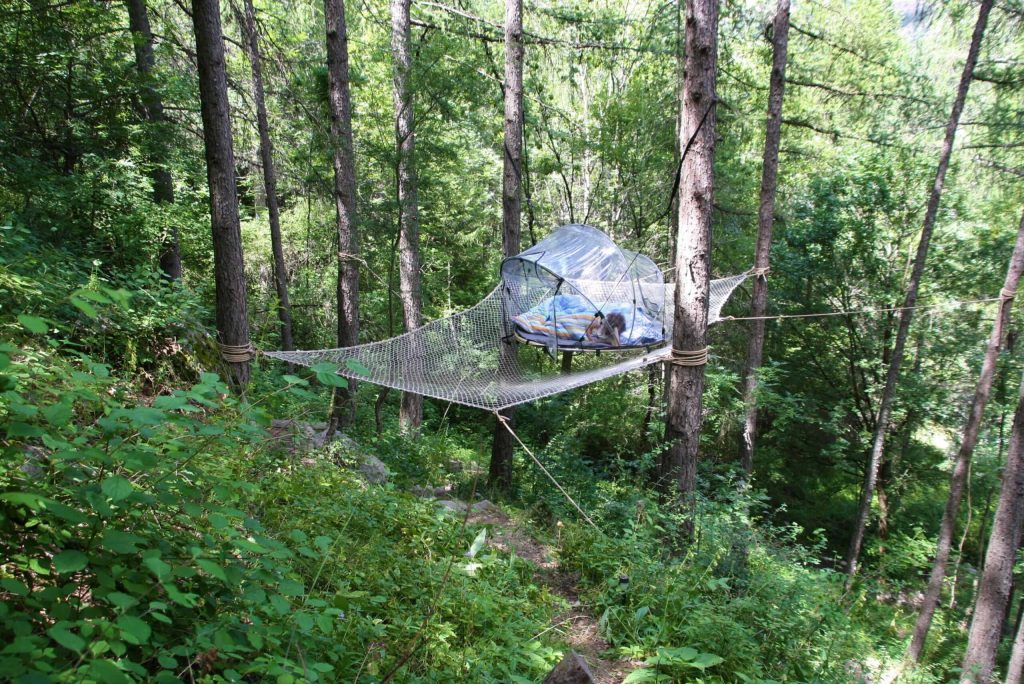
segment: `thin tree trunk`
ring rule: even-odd
[[[770,78],[767,125],[764,151],[755,260],[756,276],[754,280],[751,307],[752,327],[743,374],[742,396],[745,405],[744,427],[740,442],[740,463],[748,479],[752,474],[757,428],[757,407],[756,403],[757,375],[762,363],[766,323],[761,317],[765,316],[767,308],[767,279],[764,271],[768,268],[774,219],[784,89],[787,58],[790,6],[789,0],[778,0],[777,11],[773,24],[773,64]]]
[[[140,94],[146,121],[158,129],[165,120],[162,100],[152,81],[155,64],[153,45],[153,37],[148,18],[146,0],[128,0],[129,25],[133,36],[135,63],[143,84]],[[167,155],[163,144],[164,132],[157,130],[149,136],[155,143],[151,161],[152,167],[150,174],[153,184],[153,199],[156,204],[169,204],[174,202],[173,178],[165,163]],[[182,270],[177,224],[172,223],[163,237],[159,260],[161,271],[168,279],[175,280],[181,278]]]
[[[223,40],[218,0],[192,0],[192,18],[195,32],[200,96],[210,201],[216,293],[216,314],[219,342],[225,346],[225,359],[237,390],[248,384],[250,371],[247,350],[250,346],[246,285],[240,227]]]
[[[411,79],[411,23],[410,14],[411,0],[391,0],[391,44],[393,59],[393,92],[397,157],[396,177],[399,212],[399,267],[400,295],[403,307],[403,322],[407,332],[419,328],[422,324],[421,305],[420,244],[418,210],[418,186],[415,162],[414,106]],[[403,392],[401,400],[399,419],[401,430],[417,430],[422,421],[423,400],[421,395]],[[415,349],[411,352],[415,355],[424,353],[423,349]]]
[[[502,224],[502,247],[504,256],[509,257],[519,253],[521,248],[521,206],[523,118],[523,67],[524,55],[522,13],[522,0],[507,0],[505,10],[505,75],[503,92],[504,98],[504,132]],[[489,474],[490,487],[507,491],[512,485],[513,440],[507,429],[496,420]],[[512,344],[501,343],[499,352],[501,356],[499,362],[502,366],[515,364],[517,351]],[[567,372],[571,367],[571,351],[563,355],[562,371]],[[514,419],[513,409],[507,409],[501,414],[511,424]]]
[[[1024,622],[1019,614],[1018,616],[1016,633],[1006,673],[1005,684],[1021,684],[1024,671]],[[1024,607],[1024,601],[1021,606]]]
[[[334,185],[333,193],[336,212],[337,254],[337,342],[340,348],[358,344],[359,322],[359,251],[356,218],[356,180],[351,118],[348,42],[344,0],[325,0],[326,37],[331,144],[333,151]],[[356,383],[350,379],[346,387],[336,388],[333,393],[330,430],[351,425],[354,420]]]
[[[999,643],[1012,584],[1012,574],[1021,535],[1021,524],[1024,512],[1024,380],[1020,388],[1007,459],[1003,472],[1000,493],[978,591],[978,595],[968,637],[961,681],[983,684],[993,681],[996,652]]]
[[[670,367],[666,435],[669,443],[661,474],[663,482],[673,481],[677,492],[688,500],[694,491],[702,420],[702,397],[706,370],[700,358],[706,353],[709,292],[712,208],[714,180],[713,165],[716,130],[715,121],[717,48],[718,0],[685,0],[685,55],[683,136],[680,147],[693,138],[692,146],[684,158],[678,191],[680,228],[677,243],[674,325],[672,345],[675,357]]]
[[[939,532],[935,558],[921,609],[906,656],[907,663],[917,663],[920,659],[935,610],[939,602],[962,496],[969,472],[971,459],[980,433],[984,412],[990,396],[1000,350],[1003,343],[1004,335],[1009,325],[1012,308],[1012,297],[1016,292],[1024,267],[1024,215],[1022,215],[1015,245],[1009,264],[1001,295],[999,310],[995,319],[984,357],[975,393],[951,476],[950,489]]]
[[[266,108],[262,72],[262,65],[253,0],[244,0],[244,16],[240,17],[253,79],[253,95],[256,106],[257,120],[260,142],[260,151],[269,221],[273,261],[273,275],[278,302],[277,311],[281,326],[281,346],[285,351],[294,349],[291,317],[287,284],[287,277],[280,226],[280,217],[276,183],[276,173],[273,158],[273,148]]]
[[[970,47],[945,133],[944,141],[933,185],[931,189],[921,234],[902,310],[899,315],[899,325],[887,372],[885,385],[876,420],[871,450],[861,494],[858,514],[846,559],[848,576],[852,579],[856,572],[872,502],[879,465],[883,454],[893,403],[907,339],[931,238],[934,227],[959,121],[977,60],[992,0],[982,0]]]

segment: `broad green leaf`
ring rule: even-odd
[[[172,570],[172,566],[157,557],[149,557],[143,559],[143,564],[159,579],[169,576]]]
[[[123,554],[133,553],[137,551],[137,547],[146,541],[142,538],[129,533],[114,529],[109,529],[104,531],[101,542],[104,547],[116,553]]]
[[[23,505],[34,510],[38,510],[46,507],[49,502],[46,498],[36,494],[27,492],[7,492],[0,495],[0,501],[4,501],[18,505]]]
[[[138,604],[138,600],[130,595],[118,591],[114,591],[109,593],[105,596],[106,600],[116,607],[122,609],[130,608]]]
[[[130,615],[123,615],[114,622],[121,631],[122,636],[128,643],[139,645],[146,643],[151,635],[151,629],[145,621],[138,617]]]
[[[58,573],[64,574],[76,572],[86,567],[88,563],[88,558],[85,553],[75,550],[68,550],[57,554],[53,558],[53,564]]]
[[[475,558],[484,545],[486,540],[486,535],[487,531],[484,527],[478,534],[472,543],[469,549],[466,553],[465,556],[469,558]]]
[[[47,634],[55,641],[62,646],[72,651],[79,652],[86,647],[86,641],[76,634],[70,631],[70,623],[60,622],[47,630]]]
[[[222,567],[216,563],[212,561],[204,559],[197,559],[196,562],[197,566],[204,571],[214,577],[226,583],[228,581],[225,573]]]
[[[121,670],[112,662],[108,660],[94,660],[90,665],[90,671],[97,681],[107,684],[129,684],[133,680]]]
[[[707,653],[701,653],[693,659],[691,665],[694,667],[703,670],[721,663],[725,660],[718,655]]]
[[[124,477],[114,475],[107,478],[102,483],[101,488],[104,494],[115,501],[121,500],[131,495],[134,490],[132,483]]]
[[[70,299],[71,303],[83,313],[90,318],[98,318],[99,314],[98,310],[89,302],[77,296],[72,296]]]
[[[43,409],[43,415],[53,426],[62,426],[68,423],[73,413],[72,406],[68,400],[51,405]]]
[[[45,334],[49,328],[48,323],[43,319],[37,317],[24,314],[19,314],[17,318],[20,324],[30,332],[36,334]]]
[[[343,387],[347,386],[348,381],[343,377],[334,372],[329,373],[317,373],[316,375],[317,381],[326,386],[333,387]]]
[[[366,367],[363,363],[356,359],[350,359],[346,361],[346,368],[350,371],[359,375],[365,376],[369,376],[371,373],[370,369]]]

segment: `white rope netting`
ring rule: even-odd
[[[303,351],[265,352],[267,356],[305,367],[330,362],[343,377],[491,411],[499,410],[582,386],[669,359],[672,346],[664,343],[659,347],[579,353],[573,358],[573,371],[566,373],[542,349],[507,341],[501,285],[478,304],[457,314],[430,322],[418,329],[394,338],[345,348]],[[732,293],[749,275],[741,275],[711,281],[708,320],[709,325],[721,319],[721,310]],[[674,284],[664,284],[666,312],[673,312]],[[666,315],[664,341],[672,338],[672,315]],[[499,351],[511,344],[513,353]]]

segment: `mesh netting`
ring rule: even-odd
[[[390,339],[351,347],[325,350],[266,352],[267,356],[295,364],[309,366],[326,362],[336,366],[341,376],[486,410],[499,410],[569,390],[665,360],[671,353],[668,345],[609,350],[575,354],[572,371],[563,373],[559,364],[540,348],[516,343],[506,336],[507,314],[500,284],[477,305],[460,313],[430,322],[416,330]],[[748,275],[741,275],[711,281],[708,324],[719,321],[723,305]],[[671,340],[674,285],[665,284],[657,295],[665,302],[665,340]]]

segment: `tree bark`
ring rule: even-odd
[[[273,158],[273,146],[268,122],[262,73],[262,61],[258,38],[253,0],[244,0],[244,15],[239,18],[244,31],[244,42],[250,63],[253,82],[253,94],[256,110],[267,207],[268,211],[274,271],[273,275],[278,303],[277,310],[281,328],[281,346],[285,351],[294,349],[291,317],[287,284],[287,277],[280,226],[280,217],[276,183],[276,173]]]
[[[333,153],[334,186],[333,191],[336,212],[337,264],[336,298],[337,302],[337,343],[341,348],[358,344],[359,326],[359,250],[356,217],[356,178],[351,118],[348,42],[344,0],[325,0],[326,40],[328,72],[328,95],[330,119],[330,134]],[[349,380],[346,387],[336,388],[333,393],[330,430],[350,426],[355,418],[355,381]]]
[[[740,463],[748,479],[752,473],[757,427],[757,407],[756,402],[757,374],[762,363],[766,321],[758,318],[765,316],[767,308],[767,281],[764,269],[768,269],[774,219],[785,75],[787,60],[790,6],[789,0],[778,0],[777,11],[773,24],[773,61],[769,87],[768,112],[761,183],[755,263],[756,274],[753,285],[751,309],[751,330],[743,375],[742,395],[745,406],[744,427],[740,443]]]
[[[969,631],[961,681],[985,684],[992,681],[996,655],[1011,589],[1013,568],[1021,534],[1021,523],[1024,518],[1024,381],[1022,381],[1011,436],[1010,445],[1003,473],[1000,493],[982,573],[973,617]]]
[[[420,244],[418,210],[418,187],[415,160],[415,145],[414,108],[411,78],[411,25],[410,14],[411,0],[390,0],[391,24],[391,45],[393,60],[393,95],[395,114],[395,132],[397,152],[396,182],[399,211],[399,267],[400,295],[403,307],[403,322],[407,332],[419,328],[422,324],[421,305]],[[417,430],[422,421],[423,396],[402,392],[399,421],[402,430]],[[413,354],[422,354],[424,350],[414,349]]]
[[[672,343],[674,353],[699,354],[706,350],[709,292],[712,210],[714,179],[713,167],[716,130],[715,121],[717,48],[718,0],[685,0],[685,73],[683,81],[684,105],[681,148],[693,137],[692,145],[684,159],[678,188],[680,229],[677,240],[674,326]],[[684,365],[675,361],[670,365],[666,433],[669,444],[662,465],[662,483],[674,482],[676,491],[687,499],[694,493],[702,416],[702,395],[705,377],[705,365]]]
[[[991,331],[974,396],[964,429],[963,436],[951,476],[950,489],[939,532],[934,562],[921,609],[906,656],[907,663],[916,663],[920,660],[934,613],[939,602],[962,496],[969,472],[971,459],[978,439],[986,406],[990,396],[1000,350],[1002,346],[1005,333],[1009,326],[1012,304],[1024,267],[1024,215],[1022,215],[1014,249],[1010,260],[1001,295],[998,312]]]
[[[871,506],[879,466],[883,454],[888,427],[906,343],[932,234],[935,223],[959,121],[977,60],[992,0],[982,0],[970,47],[946,129],[945,136],[933,185],[931,189],[921,234],[899,321],[897,333],[886,376],[886,380],[875,423],[872,445],[861,493],[858,514],[846,559],[848,576],[852,579],[856,573]]]
[[[1021,619],[1021,611],[1018,613],[1016,634],[1007,668],[1006,676],[1004,684],[1021,684],[1024,673],[1024,620]],[[1024,601],[1021,604],[1021,610],[1024,611]]]
[[[210,199],[216,293],[216,314],[219,342],[234,351],[248,348],[250,343],[247,309],[247,296],[238,207],[238,203],[223,40],[218,0],[192,0],[192,17],[195,34],[201,108]],[[241,389],[248,383],[250,371],[249,362],[244,353],[226,359],[236,389]]]
[[[153,46],[153,37],[149,22],[145,0],[128,0],[129,25],[133,36],[134,50],[136,68],[143,83],[140,95],[146,121],[158,129],[165,120],[161,96],[153,83],[155,62]],[[162,131],[156,131],[149,137],[155,142],[152,154],[150,175],[153,183],[153,199],[156,204],[169,204],[174,202],[173,178],[165,163],[167,157]],[[162,240],[159,262],[162,273],[170,280],[179,280],[182,273],[178,228],[172,223]]]
[[[506,0],[505,15],[505,74],[503,91],[504,101],[504,153],[503,157],[502,244],[503,256],[508,257],[518,254],[521,248],[521,201],[523,134],[523,67],[524,55],[522,13],[522,0]],[[489,474],[489,484],[492,488],[508,491],[512,486],[513,440],[507,429],[496,420]],[[501,343],[499,365],[515,364],[517,351],[513,344]],[[567,373],[571,365],[571,351],[563,355],[562,371]],[[514,409],[507,409],[501,413],[511,426],[514,419]]]

